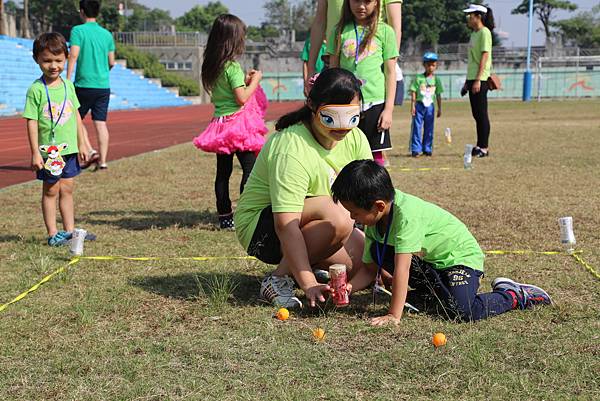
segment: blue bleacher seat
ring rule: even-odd
[[[0,72],[0,116],[9,116],[22,112],[24,108],[26,91],[33,81],[41,75],[39,68],[32,57],[33,40],[21,38],[14,38],[0,35],[0,57],[5,62],[3,68]],[[138,75],[132,71],[117,64],[111,71],[110,75],[111,83],[111,97],[108,110],[122,110],[142,108],[178,107],[192,104],[190,102],[182,98]]]

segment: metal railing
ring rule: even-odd
[[[186,47],[197,47],[205,45],[207,38],[207,34],[198,32],[118,32],[114,32],[113,35],[115,42],[125,45],[137,47],[169,47],[173,46]]]

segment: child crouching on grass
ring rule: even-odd
[[[50,246],[66,245],[71,238],[74,227],[74,207],[73,203],[74,177],[80,174],[79,154],[83,161],[87,161],[90,150],[85,144],[82,122],[78,112],[79,104],[73,84],[68,80],[61,78],[68,55],[68,51],[65,38],[60,33],[43,33],[33,43],[33,57],[43,74],[28,88],[23,116],[27,121],[27,131],[32,156],[31,165],[39,180],[43,181],[42,204],[42,212],[48,235],[47,242]],[[57,199],[62,218],[63,230],[58,231],[56,221],[56,207]],[[95,239],[94,234],[88,234],[87,240]]]
[[[437,299],[444,309],[445,317],[467,321],[475,321],[516,309],[525,309],[537,304],[546,305],[552,303],[550,296],[542,289],[533,285],[521,284],[506,278],[496,278],[492,284],[492,292],[478,294],[479,281],[483,274],[484,255],[474,237],[460,220],[447,211],[433,204],[395,189],[387,170],[371,160],[358,160],[350,163],[341,170],[332,187],[333,200],[340,202],[351,214],[352,219],[366,226],[363,258],[366,268],[360,270],[349,282],[347,288],[350,293],[364,289],[373,283],[383,269],[392,275],[392,300],[388,314],[371,320],[372,325],[398,324],[402,316],[409,286],[413,288],[417,297]]]

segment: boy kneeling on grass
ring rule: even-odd
[[[371,325],[399,324],[410,284],[416,297],[437,299],[443,308],[446,317],[466,321],[475,321],[516,309],[526,309],[538,304],[545,305],[552,303],[550,296],[541,288],[531,285],[518,283],[506,278],[496,278],[492,284],[492,292],[477,294],[480,278],[483,274],[484,255],[476,240],[463,223],[449,212],[433,204],[395,189],[387,170],[371,160],[358,160],[350,163],[341,170],[332,187],[333,200],[340,202],[351,214],[351,218],[365,226],[365,242],[363,258],[366,268],[360,270],[347,285],[348,292],[358,291],[370,286],[383,270],[392,275],[392,299],[388,314],[371,320]]]

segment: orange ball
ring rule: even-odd
[[[275,315],[278,320],[283,321],[287,320],[289,317],[289,313],[288,309],[284,308],[280,308]]]
[[[316,328],[312,330],[313,338],[314,336],[315,340],[320,341],[324,340],[325,336],[325,331],[321,328]]]
[[[445,346],[447,341],[445,334],[438,332],[433,335],[432,341],[433,345],[437,348],[443,346]]]

